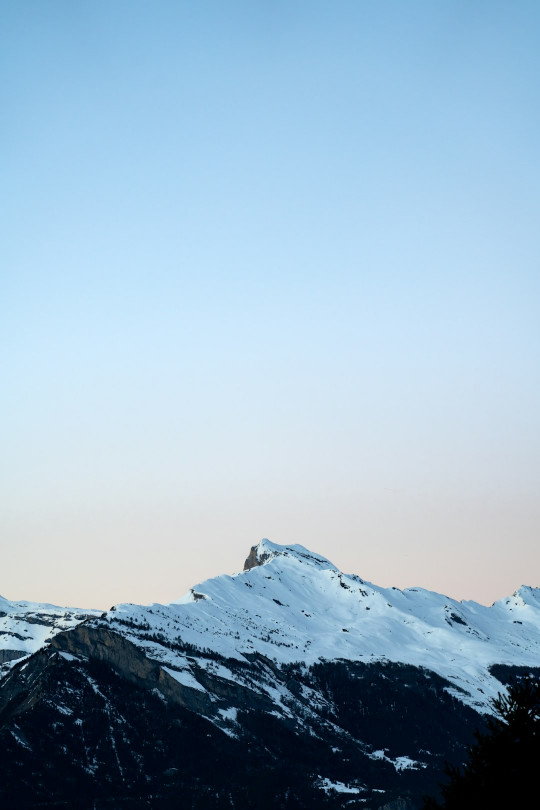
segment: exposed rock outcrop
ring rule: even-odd
[[[157,663],[151,660],[134,644],[122,636],[103,627],[93,627],[87,624],[82,624],[70,631],[57,635],[52,639],[50,647],[78,657],[89,658],[109,664],[112,668],[130,682],[142,687],[151,689],[156,688],[167,699],[197,713],[206,714],[211,711],[211,700],[205,691],[191,688],[180,683],[170,675]]]
[[[250,570],[265,563],[269,559],[273,556],[268,550],[265,550],[265,540],[262,540],[260,543],[251,547],[249,554],[244,563],[244,571]]]
[[[245,561],[243,570],[246,571],[258,566],[261,564],[257,557],[257,546],[252,546],[250,550],[249,554]]]
[[[20,650],[2,649],[0,652],[0,665],[10,661],[15,660],[24,656],[25,652]]]

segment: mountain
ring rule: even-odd
[[[12,602],[0,596],[0,678],[9,668],[8,663],[32,653],[36,651],[49,641],[56,633],[71,629],[83,620],[101,615],[102,611],[88,610],[82,610],[78,608],[63,608],[49,604],[37,603],[24,601]]]
[[[208,580],[171,605],[117,605],[106,613],[0,601],[0,643],[4,649],[0,683],[0,742],[3,752],[0,797],[7,806],[130,807],[174,808],[355,807],[390,810],[411,810],[420,806],[422,793],[435,791],[446,761],[462,763],[474,730],[491,710],[491,702],[513,675],[540,671],[540,589],[524,587],[490,607],[456,600],[418,588],[384,589],[339,571],[329,560],[298,545],[280,546],[265,540],[252,548],[241,573]]]

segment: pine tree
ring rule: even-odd
[[[441,786],[442,804],[429,797],[424,799],[424,810],[465,810],[472,809],[507,810],[511,807],[530,806],[531,797],[538,799],[538,765],[540,761],[540,682],[528,677],[509,687],[507,695],[501,695],[493,701],[495,716],[488,719],[486,732],[475,734],[476,742],[469,750],[469,758],[463,769],[447,766],[448,782]]]

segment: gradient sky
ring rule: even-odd
[[[540,3],[515,1],[281,1],[3,0],[0,4],[1,129],[0,308],[1,428],[0,593],[6,597],[106,608],[118,601],[169,602],[206,577],[240,570],[250,546],[265,536],[278,543],[299,542],[328,557],[342,569],[383,585],[420,586],[488,603],[540,578]]]

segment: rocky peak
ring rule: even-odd
[[[271,544],[267,539],[263,539],[256,545],[252,546],[244,564],[244,571],[250,570],[265,563],[270,558],[275,555],[270,548]]]
[[[244,564],[244,571],[248,571],[256,567],[264,564],[276,557],[282,557],[293,560],[297,563],[308,564],[320,569],[332,569],[337,572],[335,566],[326,558],[313,552],[299,544],[281,545],[272,542],[264,537],[258,544],[252,547],[248,556]]]

